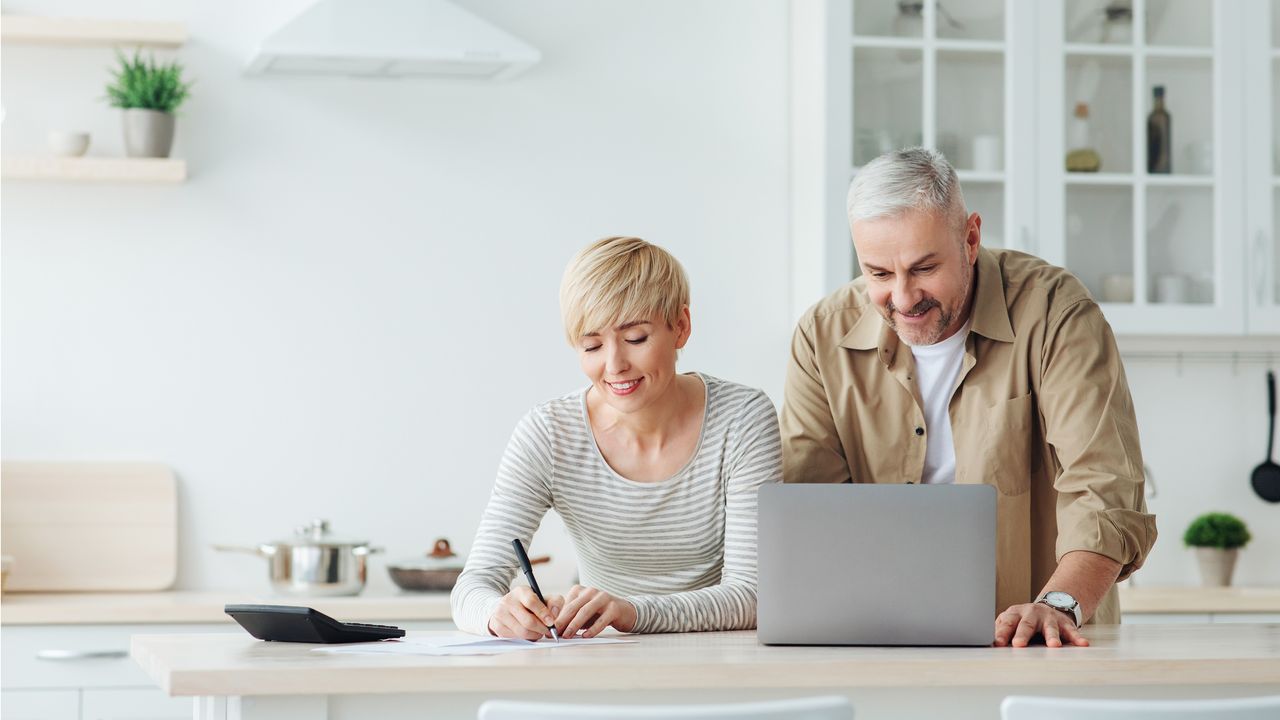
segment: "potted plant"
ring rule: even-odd
[[[1239,548],[1245,546],[1251,538],[1247,526],[1238,518],[1228,513],[1207,513],[1196,518],[1188,527],[1183,538],[1187,546],[1196,548],[1203,586],[1226,586],[1230,585]]]
[[[117,51],[120,67],[112,71],[114,79],[106,88],[108,103],[124,110],[124,134],[126,155],[130,157],[169,157],[174,133],[174,113],[187,97],[190,85],[182,80],[182,66],[176,62],[157,65],[154,56],[144,62],[138,49],[131,59]]]

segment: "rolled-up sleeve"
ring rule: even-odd
[[[794,334],[784,390],[784,400],[779,422],[783,449],[783,478],[785,483],[808,482],[847,483],[850,479],[849,465],[845,457],[816,358],[811,324],[805,318],[799,324]]]
[[[1157,535],[1154,515],[1147,513],[1144,496],[1144,472],[1135,412],[1115,338],[1099,307],[1092,300],[1084,299],[1067,306],[1049,325],[1041,361],[1041,387],[1037,397],[1047,439],[1062,469],[1053,485],[1057,492],[1056,517],[1058,531],[1055,552],[1059,561],[1068,552],[1082,550],[1097,553],[1122,564],[1121,580],[1143,565]]]

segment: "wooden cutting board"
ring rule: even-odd
[[[169,589],[177,576],[177,499],[175,474],[166,466],[152,463],[65,463],[4,461],[0,466],[0,550],[15,560],[4,591],[147,591]]]

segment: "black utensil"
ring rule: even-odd
[[[1269,370],[1267,374],[1269,423],[1267,457],[1264,463],[1256,467],[1253,471],[1251,480],[1253,489],[1263,499],[1273,503],[1280,502],[1280,466],[1272,460],[1272,455],[1275,430],[1276,404],[1275,374]]]

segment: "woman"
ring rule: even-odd
[[[507,447],[471,553],[451,596],[454,622],[464,631],[530,640],[550,636],[549,624],[565,637],[593,637],[609,626],[623,632],[661,632],[747,629],[756,626],[756,502],[759,485],[781,481],[780,441],[775,408],[764,392],[702,374],[676,372],[677,353],[688,341],[691,328],[688,281],[680,264],[664,250],[637,238],[615,237],[597,241],[578,254],[566,270],[559,295],[565,332],[591,385],[533,408],[518,424]],[[580,582],[564,596],[547,597],[546,607],[528,587],[509,588],[517,567],[510,540],[518,538],[527,545],[547,511],[554,508],[562,518],[579,555]]]

